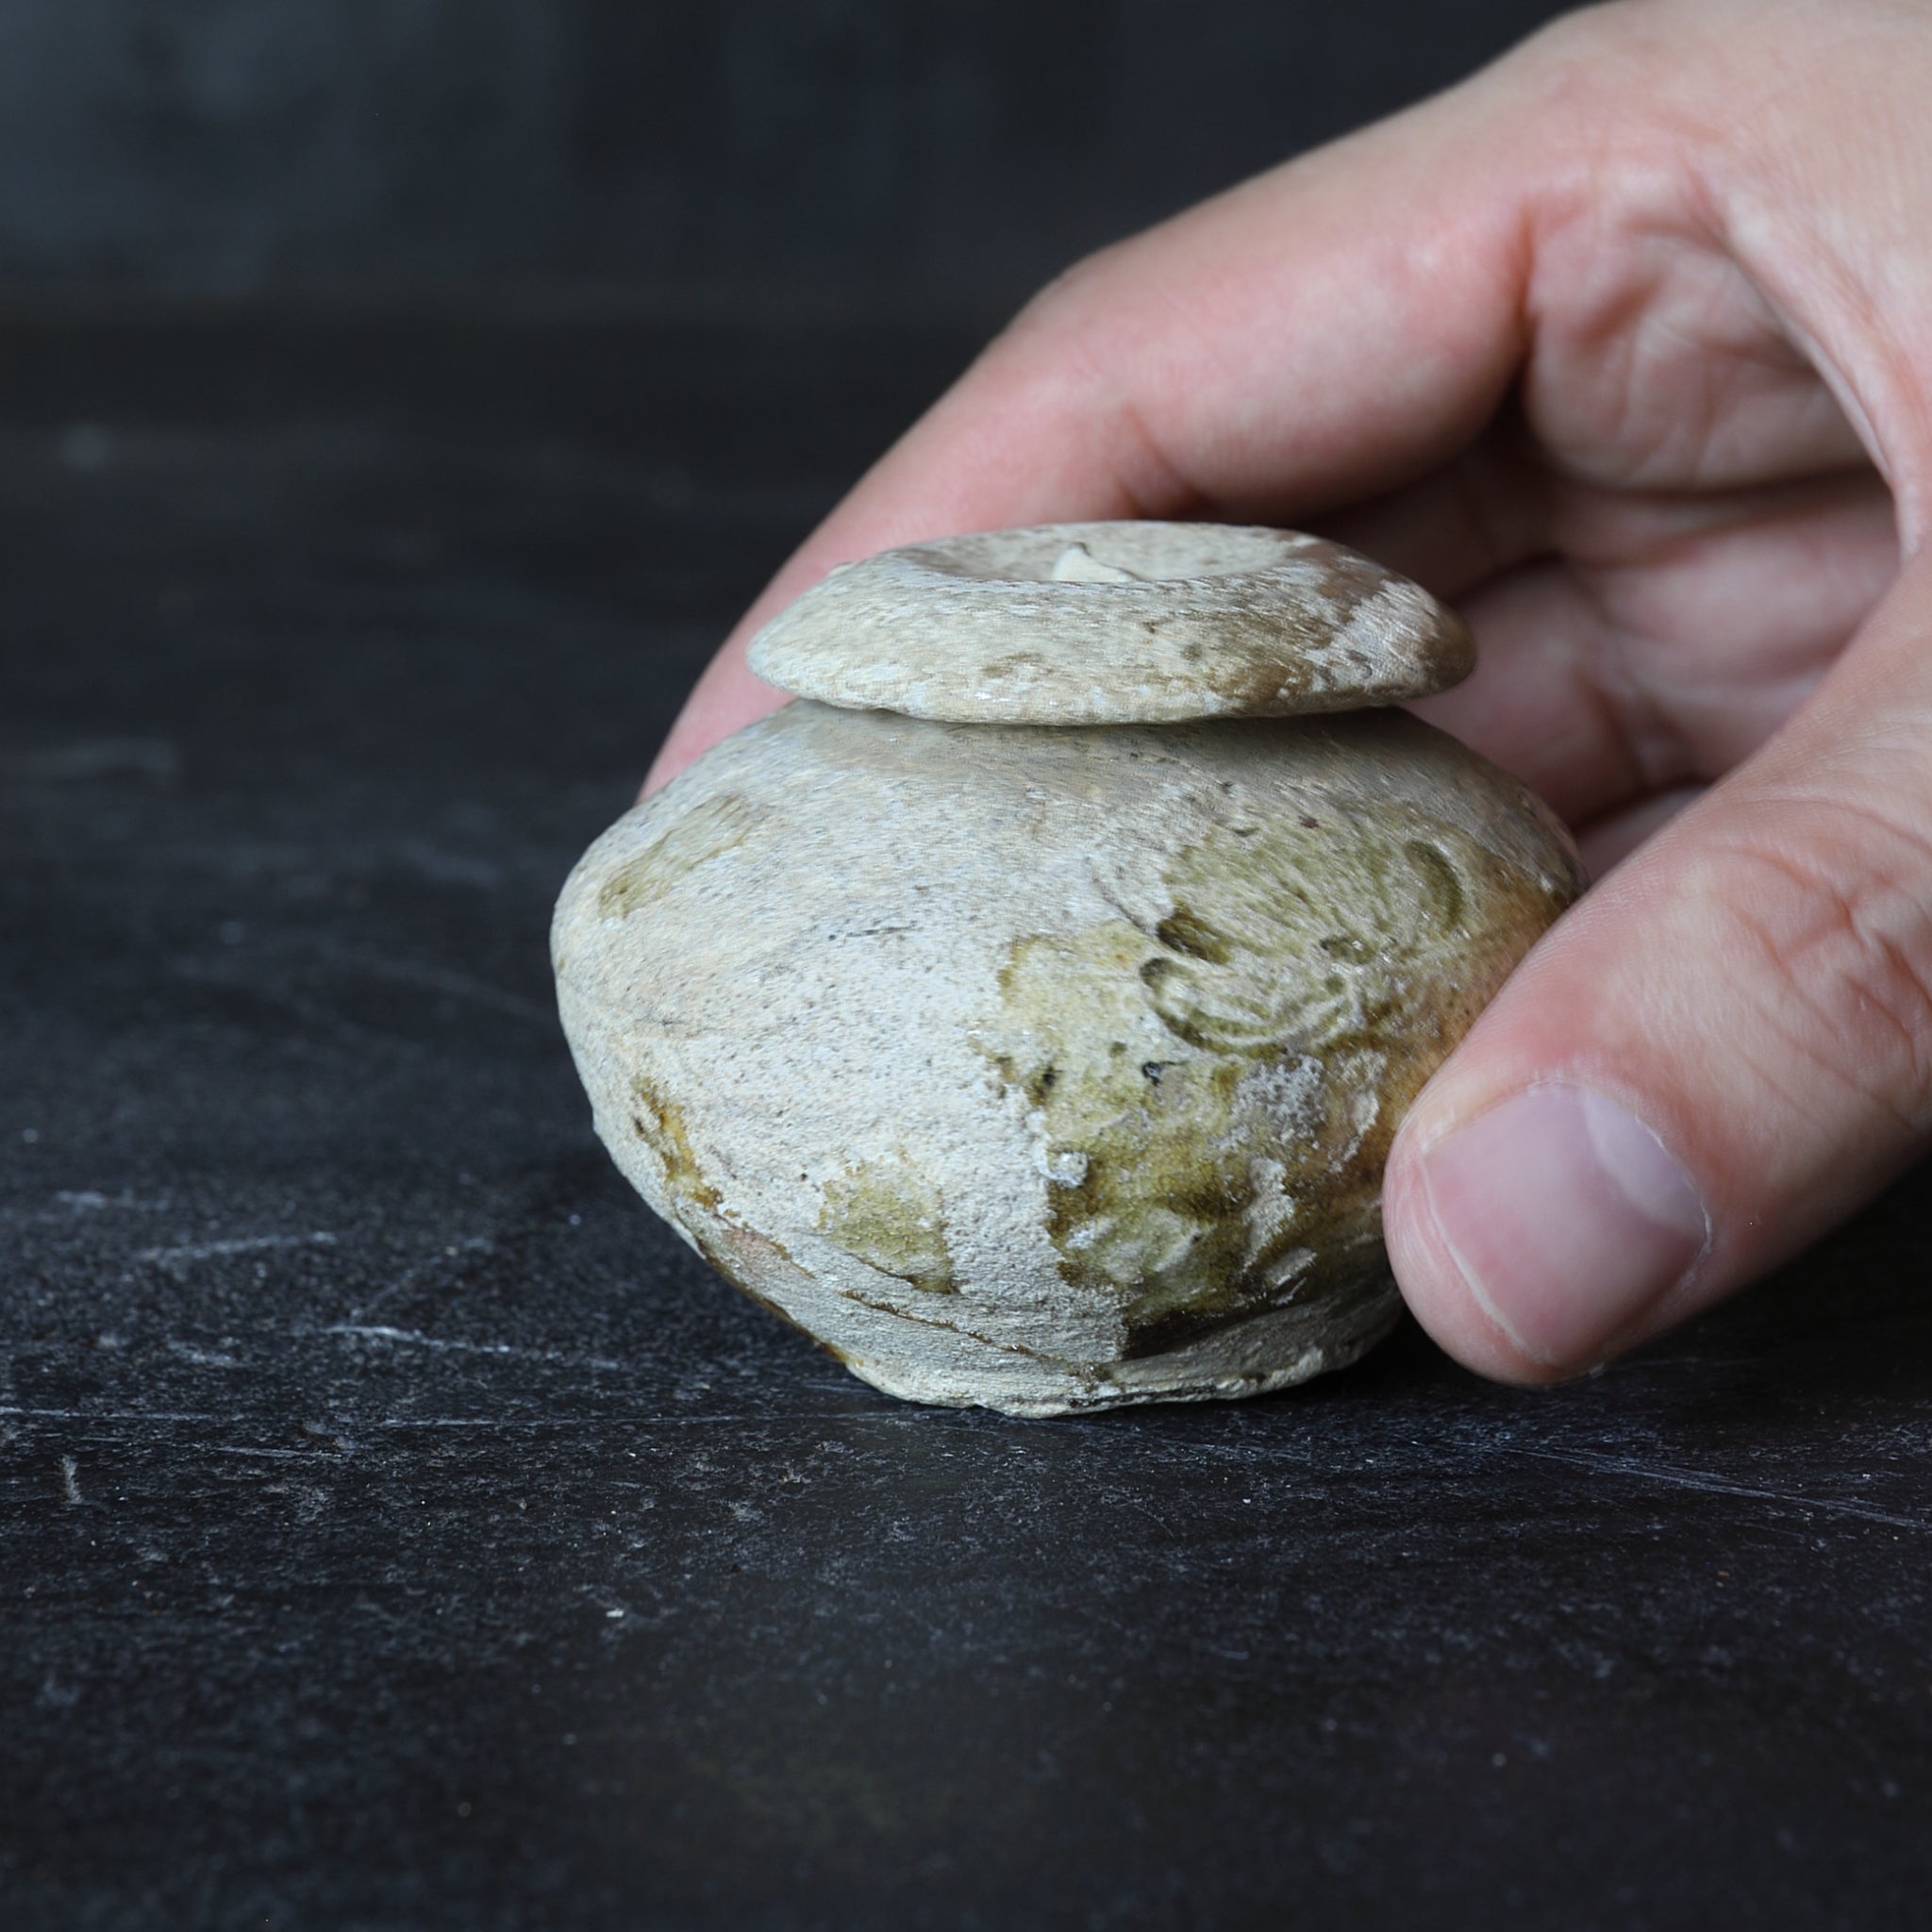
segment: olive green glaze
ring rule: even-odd
[[[1217,826],[1167,869],[1173,910],[1149,931],[1123,918],[1074,935],[1031,935],[1013,943],[1002,979],[1003,1013],[987,1050],[1044,1141],[1050,1235],[1067,1280],[1117,1299],[1129,1332],[1128,1355],[1149,1354],[1312,1291],[1330,1292],[1381,1277],[1379,1187],[1390,1142],[1407,1106],[1532,941],[1568,902],[1444,824],[1408,813],[1393,824],[1301,819]]]
[[[629,1120],[636,1138],[649,1145],[663,1163],[665,1187],[675,1201],[689,1201],[708,1213],[717,1210],[720,1197],[715,1188],[704,1177],[690,1140],[682,1108],[659,1092],[640,1075],[632,1079],[631,1091],[635,1105]]]
[[[764,1306],[785,1313],[756,1289],[753,1274],[775,1262],[791,1266],[791,1253],[776,1240],[728,1216],[718,1191],[701,1171],[683,1110],[641,1076],[631,1079],[628,1124],[634,1138],[651,1149],[662,1166],[663,1207],[708,1261]]]
[[[766,815],[764,808],[734,794],[705,800],[681,816],[664,835],[616,870],[601,884],[597,906],[603,918],[625,918],[662,898],[683,875],[738,847]]]
[[[860,1164],[826,1182],[820,1231],[868,1265],[931,1293],[949,1294],[957,1292],[939,1190],[906,1160],[896,1158]]]

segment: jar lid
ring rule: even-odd
[[[749,664],[758,676],[793,694],[850,708],[878,708],[932,720],[1051,725],[1141,724],[1313,713],[1395,703],[1449,688],[1474,668],[1474,645],[1460,619],[1418,586],[1351,550],[1311,535],[1265,527],[1148,521],[1061,524],[952,537],[890,550],[838,568],[771,621],[752,642]]]

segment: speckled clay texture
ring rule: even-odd
[[[758,675],[791,692],[843,707],[883,708],[932,720],[1053,724],[1146,723],[1317,713],[1416,698],[1454,685],[1473,668],[1473,647],[1462,622],[1416,585],[1353,552],[1310,535],[1265,528],[1178,523],[1065,524],[958,537],[885,552],[837,570],[774,619],[753,642],[749,663]]]
[[[1397,1307],[1379,1237],[1381,1165],[1401,1110],[1524,952],[1581,886],[1570,841],[1522,787],[1441,735],[1395,711],[1314,720],[1054,729],[941,724],[800,702],[732,738],[596,841],[565,887],[552,934],[562,1016],[605,1142],[645,1198],[729,1277],[799,1324],[872,1384],[913,1400],[1047,1414],[1142,1400],[1241,1396],[1350,1361],[1386,1329]]]

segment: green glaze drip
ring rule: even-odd
[[[728,794],[699,802],[642,851],[615,867],[603,881],[598,893],[598,911],[604,918],[625,918],[659,899],[689,873],[740,845],[766,814],[765,808],[741,796]]]
[[[957,1292],[941,1199],[937,1188],[901,1157],[862,1164],[826,1182],[820,1230],[866,1264],[926,1292],[944,1294]]]
[[[656,1151],[665,1169],[665,1185],[673,1195],[711,1213],[719,1208],[719,1193],[703,1175],[691,1142],[683,1109],[640,1075],[631,1080],[633,1107],[629,1122],[635,1136]]]

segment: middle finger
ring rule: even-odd
[[[1573,824],[1596,818],[1673,785],[1713,780],[1757,747],[1790,716],[1897,575],[1898,547],[1891,498],[1874,474],[1859,472],[1716,501],[1612,498],[1562,486],[1550,526],[1559,553],[1516,564],[1465,595],[1460,606],[1478,641],[1478,668],[1467,683],[1416,708],[1533,786]]]

